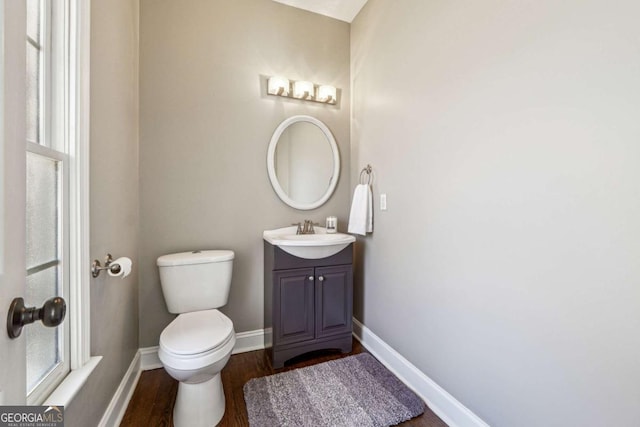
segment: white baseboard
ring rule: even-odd
[[[118,426],[122,420],[134,391],[141,373],[140,364],[141,358],[139,350],[135,355],[130,365],[100,421],[97,427],[111,427]]]
[[[232,354],[235,354],[264,349],[264,338],[265,332],[263,328],[258,330],[236,333],[236,343],[233,350],[232,349]]]
[[[361,323],[353,317],[353,333],[355,338],[359,340],[367,350],[425,401],[431,410],[443,420],[449,427],[490,427],[486,423],[447,392]]]
[[[143,371],[162,368],[163,366],[158,356],[158,346],[142,348],[138,350],[141,356],[141,364],[140,368],[142,372]]]

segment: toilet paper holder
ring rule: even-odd
[[[112,274],[117,274],[121,272],[121,267],[118,263],[113,263],[113,258],[111,254],[107,254],[105,258],[105,265],[101,267],[100,261],[96,259],[92,262],[91,269],[91,273],[93,278],[97,278],[102,270],[110,270]]]

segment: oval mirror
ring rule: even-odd
[[[270,180],[274,190],[282,201],[291,207],[302,210],[308,210],[316,208],[324,204],[331,196],[337,184],[340,168],[340,164],[338,148],[334,138],[327,126],[319,120],[311,116],[297,115],[284,120],[276,129],[269,144],[267,156],[267,167]]]

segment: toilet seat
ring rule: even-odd
[[[235,335],[232,321],[218,310],[214,309],[181,314],[166,327],[161,334],[159,356],[162,363],[178,370],[198,369],[209,364],[214,363],[228,354],[235,343]]]
[[[231,320],[217,309],[211,309],[180,314],[162,331],[160,338],[160,345],[164,347],[168,352],[178,355],[193,355],[209,351],[218,347],[228,339],[229,334],[233,333],[233,324]]]

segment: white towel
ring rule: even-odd
[[[370,185],[366,184],[360,184],[355,187],[351,209],[348,228],[348,232],[363,235],[363,236],[373,231],[373,208],[372,204],[373,198]]]

